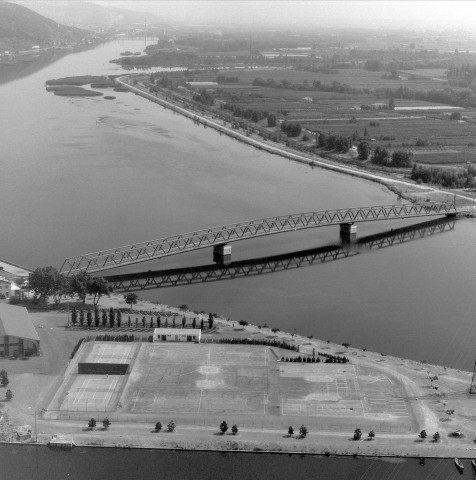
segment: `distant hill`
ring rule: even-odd
[[[137,12],[132,11],[115,7],[108,7],[86,1],[78,0],[73,1],[69,0],[13,0],[17,3],[29,8],[46,17],[66,25],[80,25],[117,26],[128,25],[136,23],[141,24],[152,24],[165,23],[160,18],[151,13]]]
[[[48,19],[29,9],[17,4],[7,2],[0,0],[0,50],[28,49],[35,45],[43,47],[66,45],[71,45],[75,44],[88,35],[88,32],[77,28],[63,26],[52,20]]]

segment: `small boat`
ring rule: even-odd
[[[471,462],[472,467],[476,470],[476,459],[473,459]]]
[[[456,457],[455,457],[454,461],[456,466],[458,469],[459,470],[464,470],[464,466],[462,462]]]

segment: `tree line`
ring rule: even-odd
[[[476,167],[471,164],[465,167],[457,168],[446,168],[428,167],[414,164],[411,174],[411,179],[420,183],[430,183],[440,185],[446,188],[472,188],[476,187],[476,183],[474,177],[476,173]]]
[[[169,324],[168,316],[163,321],[160,314],[152,315],[149,320],[143,314],[141,321],[136,317],[134,323],[129,315],[127,321],[123,321],[123,310],[111,307],[108,309],[99,309],[96,304],[93,309],[77,309],[74,306],[71,311],[71,322],[73,326],[88,327],[107,327],[114,328],[127,327],[158,328],[178,328],[187,328],[187,320],[184,314],[179,325],[174,316]],[[199,325],[196,316],[188,326],[194,329],[199,328],[203,330],[207,324],[209,329],[212,329],[214,325],[214,316],[210,312],[207,322],[202,318]]]
[[[30,274],[27,289],[34,293],[34,300],[47,303],[48,297],[52,296],[55,304],[59,304],[62,298],[66,296],[74,297],[76,294],[84,304],[87,295],[93,295],[93,304],[97,305],[101,297],[105,295],[108,296],[113,291],[107,280],[101,277],[92,277],[89,273],[84,271],[68,277],[64,274],[59,272],[55,267],[49,266],[36,268],[34,272]]]

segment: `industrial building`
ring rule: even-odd
[[[201,329],[192,329],[170,328],[155,328],[153,336],[153,342],[191,342],[200,343],[201,333]]]
[[[20,356],[29,355],[38,355],[40,351],[40,340],[26,308],[0,303],[0,357]]]

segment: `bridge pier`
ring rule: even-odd
[[[357,227],[358,226],[353,223],[341,223],[340,226],[340,237],[342,242],[345,243],[351,243],[356,241],[357,235]]]
[[[231,262],[231,245],[229,245],[225,243],[226,244],[222,244],[214,245],[213,250],[213,261],[218,264],[226,264]]]

